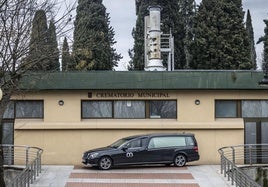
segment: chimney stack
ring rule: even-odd
[[[166,69],[163,65],[161,57],[161,36],[160,23],[161,17],[160,13],[161,11],[161,7],[159,6],[149,6],[148,9],[150,13],[148,21],[148,31],[147,35],[148,41],[148,51],[147,49],[148,55],[148,62],[149,63],[145,64],[145,71],[165,71]],[[146,31],[147,29],[145,29],[145,33]]]

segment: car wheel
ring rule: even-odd
[[[174,161],[174,165],[178,167],[182,167],[185,166],[186,162],[186,158],[183,154],[179,154],[175,157]]]
[[[99,164],[99,168],[103,170],[109,170],[112,166],[112,159],[110,157],[106,156],[105,156],[101,158],[100,157]]]

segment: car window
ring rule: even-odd
[[[140,138],[142,139],[138,139],[128,142],[126,145],[127,148],[133,148],[144,147],[146,142],[146,138]]]
[[[194,139],[193,141],[193,137],[186,137],[186,141],[188,146],[194,146],[195,144]]]
[[[175,136],[171,137],[155,137],[151,138],[151,139],[148,145],[148,148],[162,148],[167,147],[182,146],[186,146],[186,138],[184,137]]]
[[[118,140],[109,146],[110,147],[117,148],[122,145],[128,141],[128,139],[123,139],[125,138]]]

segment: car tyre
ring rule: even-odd
[[[178,167],[182,167],[185,166],[187,160],[185,155],[181,154],[179,154],[175,157],[174,161],[174,165]]]
[[[110,157],[106,156],[105,156],[101,158],[100,157],[99,164],[99,169],[105,170],[109,170],[112,166],[112,159]]]

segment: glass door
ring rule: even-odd
[[[2,126],[2,134],[3,132],[2,140],[2,144],[12,144],[13,146],[14,142],[14,123],[11,121],[3,121]]]
[[[2,144],[9,144],[14,145],[14,121],[12,120],[3,120],[1,127],[2,127]],[[9,165],[13,164],[14,160],[14,153],[13,147],[12,149],[8,151],[8,155],[10,155],[11,156],[6,157],[4,161],[4,164]]]
[[[245,144],[257,144],[257,122],[245,122]],[[257,151],[255,150],[245,149],[245,162],[246,164],[253,163],[257,163]]]
[[[261,144],[268,144],[268,122],[261,122]],[[268,163],[268,147],[267,145],[263,145],[265,146],[262,146],[262,163]]]
[[[268,123],[267,119],[253,119],[255,120],[245,121],[245,144],[268,144]],[[255,146],[253,151],[249,149],[245,150],[245,162],[247,163],[268,163],[268,156],[264,156],[268,154],[268,146],[264,145],[256,147]],[[251,158],[251,162],[250,161]]]

